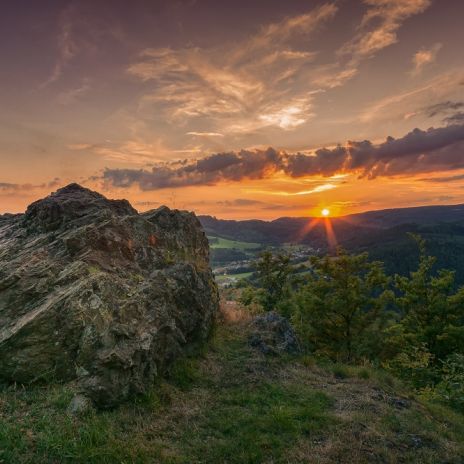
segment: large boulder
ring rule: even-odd
[[[218,307],[218,293],[209,264],[209,251],[207,239],[196,217],[192,214],[162,207],[140,215],[126,200],[108,200],[104,196],[72,183],[46,198],[30,205],[25,214],[0,216],[0,381],[22,383],[76,380],[80,395],[86,395],[97,407],[112,407],[132,395],[145,392],[179,355],[192,350],[207,338]]]

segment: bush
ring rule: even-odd
[[[446,376],[444,369],[450,359],[457,353],[464,353],[464,289],[455,290],[454,273],[448,270],[439,270],[435,275],[432,270],[436,259],[425,254],[425,242],[419,237],[414,236],[420,251],[419,269],[411,273],[409,277],[395,276],[395,287],[397,294],[396,303],[400,312],[400,320],[386,331],[386,366],[418,389],[433,388]]]
[[[437,385],[434,391],[437,398],[464,413],[464,354],[456,353],[448,357],[444,362],[443,361],[441,380]]]
[[[381,331],[385,320],[387,305],[391,298],[391,292],[387,290],[388,279],[383,272],[381,264],[376,262],[369,262],[367,254],[349,255],[343,250],[339,249],[336,257],[311,258],[312,272],[306,284],[294,293],[292,304],[292,321],[310,350],[332,359],[351,362],[363,358],[372,358],[380,348],[378,335]]]

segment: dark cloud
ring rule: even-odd
[[[455,124],[464,123],[464,112],[459,112],[445,118],[444,121],[450,124]]]
[[[332,175],[340,171],[352,171],[359,172],[361,176],[370,178],[407,173],[427,172],[436,169],[453,169],[464,166],[464,125],[453,125],[424,131],[416,128],[398,140],[389,136],[384,143],[376,145],[367,140],[359,142],[353,141],[348,142],[346,146],[338,146],[333,149],[321,149],[316,151],[314,157],[303,154],[287,155],[287,162],[283,170],[292,177],[297,177],[313,174]]]
[[[104,180],[108,181],[116,187],[128,187],[137,183],[142,190],[153,190],[168,187],[172,188],[199,185],[213,185],[222,181],[239,181],[245,179],[262,179],[281,169],[282,154],[273,149],[264,150],[231,152],[214,154],[190,163],[168,163],[155,166],[150,171],[129,169],[106,169],[103,175]]]
[[[221,201],[217,203],[217,204],[221,206],[234,207],[239,206],[237,207],[248,206],[262,205],[266,203],[256,200],[249,199],[245,199],[237,198],[239,199]]]
[[[237,152],[217,153],[198,160],[187,161],[182,163],[166,163],[153,167],[151,171],[130,169],[106,169],[103,175],[104,180],[117,187],[128,187],[136,184],[143,190],[150,190],[200,185],[212,185],[222,182],[267,178],[280,171],[292,177],[300,177],[310,175],[330,176],[338,172],[356,172],[362,177],[374,178],[378,176],[388,176],[464,168],[464,125],[451,125],[425,130],[415,129],[401,138],[387,137],[386,141],[380,144],[375,144],[368,140],[360,141],[349,141],[345,146],[339,145],[332,149],[324,148],[316,150],[314,154],[281,152],[271,148],[264,150],[244,150]]]
[[[456,175],[450,176],[437,177],[427,178],[420,179],[420,181],[429,182],[445,183],[450,182],[464,180],[464,174],[460,175]]]
[[[218,206],[224,206],[230,208],[242,208],[248,206],[255,206],[260,209],[275,210],[288,210],[290,206],[286,205],[280,205],[276,203],[267,203],[263,201],[248,199],[250,198],[237,198],[234,200],[230,200],[218,201]]]
[[[16,183],[0,182],[0,192],[18,192],[34,190],[39,189],[44,189],[48,188],[52,189],[57,187],[61,185],[61,180],[58,178],[56,178],[51,181],[47,183],[37,184],[31,184],[27,183],[23,184]]]
[[[0,191],[11,191],[18,190],[20,186],[19,184],[10,183],[0,182]]]
[[[285,210],[289,209],[289,205],[273,204],[263,202],[258,200],[237,198],[239,199],[221,201],[216,204],[221,206],[232,207],[240,207],[255,206],[261,209],[272,210]]]
[[[429,117],[433,117],[439,114],[448,113],[446,112],[458,110],[464,106],[464,102],[459,102],[453,101],[447,100],[449,101],[442,102],[432,105],[428,106],[424,111]]]
[[[273,211],[277,210],[281,210],[298,209],[298,206],[293,206],[277,204],[264,204],[261,208],[265,210],[271,210]]]

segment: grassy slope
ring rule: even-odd
[[[410,398],[395,380],[376,371],[335,365],[320,367],[309,357],[266,358],[250,349],[246,343],[248,327],[240,311],[228,310],[228,320],[219,326],[211,344],[199,360],[182,360],[173,371],[170,379],[157,385],[151,394],[111,412],[91,413],[75,419],[65,412],[72,393],[65,387],[22,389],[10,389],[0,392],[0,463],[60,463],[68,462],[91,463],[286,463],[458,463],[464,460],[464,418],[442,408],[422,404]]]

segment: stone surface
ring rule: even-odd
[[[293,328],[289,321],[277,313],[272,311],[256,317],[252,322],[253,331],[250,336],[249,341],[250,345],[260,351],[264,354],[275,355],[286,353],[298,353],[300,349],[297,337]]]
[[[90,399],[86,396],[81,394],[77,394],[71,401],[68,407],[68,412],[73,415],[79,415],[87,413],[92,410],[92,403]]]
[[[217,289],[208,263],[209,251],[207,239],[196,217],[192,213],[171,210],[164,207],[139,215],[126,200],[111,200],[76,184],[70,184],[46,198],[30,205],[25,214],[0,216],[0,381],[12,381],[26,384],[37,381],[76,380],[81,392],[99,407],[112,407],[135,393],[143,393],[177,356],[194,348],[208,336],[218,305]]]

